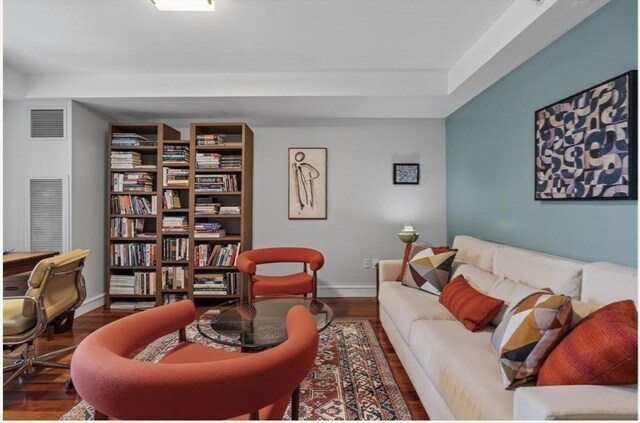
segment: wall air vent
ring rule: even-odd
[[[30,109],[30,139],[35,140],[60,140],[65,139],[65,110],[62,108],[55,109]]]
[[[65,207],[66,191],[63,178],[29,178],[28,183],[29,212],[28,221],[28,243],[30,251],[65,251],[68,237],[66,236],[67,226],[65,216],[67,212],[67,207]]]

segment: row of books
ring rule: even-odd
[[[196,196],[195,213],[198,214],[218,214],[220,208],[220,204],[217,198],[208,196]]]
[[[194,296],[207,295],[237,295],[241,278],[241,274],[238,272],[226,272],[228,273],[200,274],[194,276],[194,281],[193,292]]]
[[[131,310],[129,311],[138,310],[144,310],[152,308],[155,306],[155,301],[115,301],[111,303],[110,308],[112,310]]]
[[[195,174],[195,192],[234,192],[240,190],[237,175],[233,174],[222,174],[218,175],[214,174]]]
[[[156,203],[157,205],[157,199],[155,195],[151,196],[121,195],[111,195],[111,214],[132,214],[137,215],[156,214],[157,212]]]
[[[183,162],[188,163],[190,156],[189,151],[189,147],[185,146],[175,145],[163,145],[163,162]]]
[[[112,146],[122,147],[143,146],[154,146],[157,144],[155,140],[152,140],[146,137],[139,134],[133,133],[113,133],[112,136],[112,140],[111,142]]]
[[[219,214],[230,214],[234,215],[236,214],[240,214],[240,206],[221,206],[219,209]]]
[[[183,289],[186,287],[187,273],[187,268],[179,266],[169,266],[165,267],[162,267],[161,277],[162,285],[163,289]]]
[[[136,152],[118,151],[112,151],[110,156],[111,168],[117,168],[119,169],[124,168],[131,169],[141,165],[142,163],[140,154]]]
[[[189,169],[180,169],[165,167],[163,167],[163,185],[166,187],[172,187],[187,188],[189,185]]]
[[[110,278],[110,294],[115,295],[153,295],[156,291],[156,272],[134,272],[134,275],[124,275],[112,274]]]
[[[223,267],[228,266],[236,266],[237,262],[237,257],[240,250],[241,243],[224,245],[218,244],[198,244],[194,249],[194,264],[196,267],[211,266]]]
[[[211,152],[198,152],[196,155],[196,168],[201,169],[235,168],[240,168],[242,162],[241,155],[222,154]]]
[[[219,222],[201,221],[195,223],[194,228],[194,238],[218,238],[226,236],[226,231]]]
[[[186,216],[164,216],[162,220],[162,233],[173,232],[186,232],[188,229],[188,222]]]
[[[164,191],[162,198],[163,204],[163,209],[169,209],[182,208],[181,200],[178,191],[169,189]]]
[[[153,174],[146,172],[126,172],[124,173],[112,173],[111,188],[113,192],[153,192]]]
[[[224,143],[225,135],[219,134],[197,134],[195,138],[196,140],[196,144],[205,146],[206,145],[218,145]]]
[[[175,261],[180,260],[189,260],[188,248],[189,242],[188,238],[164,238],[162,242],[162,260],[171,260]]]
[[[127,243],[125,244],[111,244],[109,254],[109,261],[110,266],[155,266],[156,262],[156,243]]]
[[[156,233],[150,233],[144,232],[145,219],[131,218],[110,218],[110,237],[117,237],[131,238],[138,237],[155,237]]]
[[[188,298],[187,294],[185,293],[169,293],[171,294],[167,294],[163,295],[163,304],[168,304],[177,302]]]

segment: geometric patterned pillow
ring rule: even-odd
[[[434,247],[422,246],[414,244],[407,264],[405,268],[403,277],[402,284],[406,286],[423,290],[439,296],[443,288],[448,283],[449,275],[457,250],[451,249],[447,247]]]
[[[498,352],[504,388],[508,389],[519,386],[536,377],[544,361],[549,354],[569,330],[572,317],[571,297],[562,295],[555,295],[548,289],[530,295],[522,300],[507,313],[492,335],[491,342],[494,349]]]

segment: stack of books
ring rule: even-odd
[[[240,214],[240,206],[223,206],[219,208],[219,214]]]
[[[195,202],[196,202],[195,207],[195,214],[217,214],[220,208],[220,204],[217,199],[218,198],[207,196],[197,196]]]
[[[163,145],[163,162],[189,163],[189,146],[173,145]]]
[[[199,152],[196,155],[196,168],[200,169],[215,168],[220,168],[220,160],[222,156],[218,153],[206,152],[203,153]]]
[[[163,289],[184,289],[186,285],[187,271],[185,267],[167,266],[169,267],[162,267],[162,283]]]
[[[112,274],[110,278],[110,294],[115,295],[153,295],[156,291],[155,287],[156,275],[154,272],[136,272],[132,275],[124,275]]]
[[[162,256],[163,260],[173,260],[171,261],[187,260],[189,259],[188,250],[188,238],[164,238],[162,242],[163,246],[162,251]]]
[[[189,184],[189,169],[176,169],[165,167],[163,167],[163,186],[167,187],[188,188]]]
[[[135,133],[114,133],[112,136],[112,146],[122,147],[145,146],[155,146],[157,141],[151,140]]]
[[[193,292],[194,296],[201,295],[229,295],[229,287],[224,274],[220,273],[221,274],[199,274],[194,277],[194,283]]]
[[[141,160],[141,156],[138,152],[118,151],[111,151],[111,168],[116,169],[134,169],[142,164]]]
[[[117,301],[111,303],[110,308],[112,310],[131,310],[129,311],[138,310],[144,310],[152,308],[155,306],[155,301]]]
[[[110,222],[110,237],[135,238],[138,234],[143,232],[145,220],[144,219],[124,218],[112,218]]]
[[[129,214],[140,215],[155,214],[157,213],[156,206],[156,197],[154,194],[151,198],[143,196],[127,195],[113,195],[111,198],[111,214]]]
[[[230,192],[239,191],[239,187],[237,177],[235,174],[223,174],[219,175],[213,174],[200,174],[195,176],[195,192]]]
[[[129,172],[123,173],[112,173],[112,182],[111,187],[113,192],[153,192],[153,175],[146,172],[139,172],[137,173]]]
[[[242,166],[241,155],[223,155],[220,159],[220,168],[241,168]]]
[[[187,216],[164,216],[162,222],[162,232],[187,232],[188,228]]]
[[[223,144],[225,136],[217,134],[196,134],[196,144],[205,146],[208,145],[216,145]]]
[[[164,191],[163,200],[163,209],[171,209],[182,208],[181,202],[178,191],[169,189]]]
[[[219,222],[196,222],[194,226],[194,238],[218,238],[226,236],[226,231]]]

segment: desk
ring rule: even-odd
[[[12,252],[3,256],[3,276],[9,276],[25,272],[33,271],[37,263],[46,258],[54,256],[60,253],[53,251],[45,251],[43,252]]]

